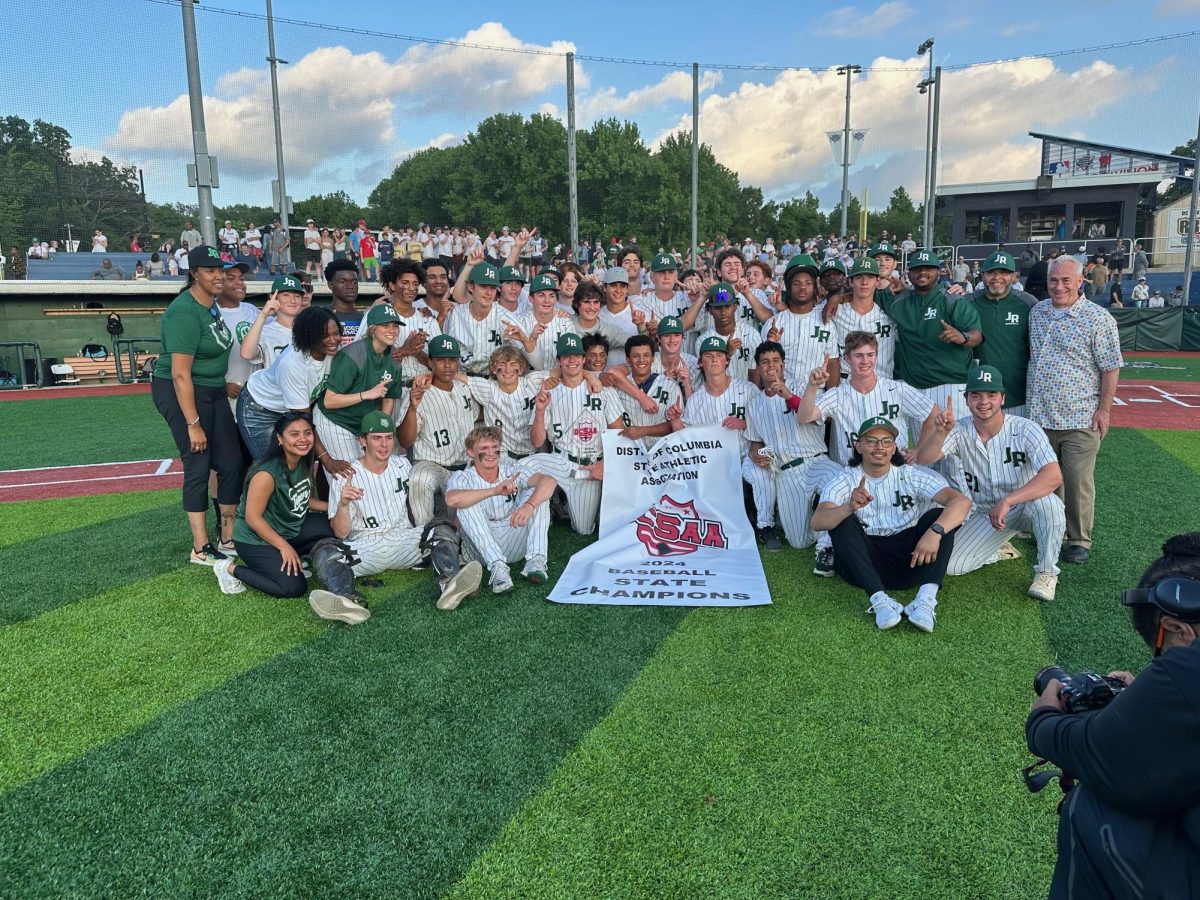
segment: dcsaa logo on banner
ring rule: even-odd
[[[771,603],[753,530],[743,508],[737,434],[718,426],[690,428],[661,439],[650,450],[610,429],[602,432],[605,466],[599,540],[573,556],[548,598],[554,602],[615,605],[746,606]]]

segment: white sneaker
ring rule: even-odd
[[[899,602],[884,593],[881,597],[873,602],[867,611],[875,613],[876,626],[880,630],[887,630],[896,626],[901,621],[903,608]]]
[[[1028,596],[1046,602],[1055,600],[1057,581],[1057,575],[1049,572],[1037,572],[1027,592]]]
[[[933,633],[936,616],[935,610],[937,603],[936,599],[924,599],[919,597],[902,609],[912,624],[926,633]]]
[[[213,570],[223,593],[229,595],[243,593],[246,589],[245,584],[240,580],[231,574],[230,570],[234,563],[234,559],[226,558],[217,561],[213,566]]]
[[[461,568],[459,572],[447,581],[436,604],[436,608],[440,610],[454,610],[464,598],[473,594],[479,589],[482,579],[482,564],[477,561],[471,561]]]
[[[546,558],[539,556],[528,558],[521,575],[534,585],[542,585],[546,583],[548,579],[548,570]]]
[[[509,591],[513,589],[514,585],[508,565],[502,562],[497,562],[490,568],[490,574],[489,585],[493,594],[501,594]]]
[[[341,621],[350,624],[359,624],[370,617],[370,611],[347,598],[324,590],[313,590],[309,597],[310,608],[322,619]]]

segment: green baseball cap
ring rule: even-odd
[[[283,275],[274,279],[271,290],[273,292],[288,292],[303,293],[303,286],[298,277],[294,275]]]
[[[560,277],[560,273],[557,267],[547,264],[540,269],[538,273],[540,275],[550,275],[557,279]]]
[[[873,257],[868,256],[856,259],[850,272],[850,278],[862,274],[879,275],[879,269],[877,261]]]
[[[1010,253],[1003,251],[997,251],[988,256],[981,270],[985,272],[998,269],[1010,272],[1016,272],[1015,261]]]
[[[385,303],[371,307],[367,314],[365,324],[369,327],[389,323],[397,323],[401,322],[401,318],[396,311],[390,304]]]
[[[736,304],[737,300],[735,289],[728,282],[718,282],[710,287],[707,293],[707,298],[706,305],[709,307],[721,307]]]
[[[680,318],[673,316],[667,316],[659,321],[657,327],[657,333],[660,337],[666,334],[684,334],[684,330]]]
[[[427,345],[427,355],[431,358],[461,358],[461,348],[457,339],[449,335],[441,334],[431,338]]]
[[[576,333],[567,332],[559,336],[556,343],[556,355],[560,357],[574,355],[584,355],[584,350],[582,340]]]
[[[898,430],[891,420],[885,417],[880,416],[876,416],[867,419],[861,424],[857,432],[860,438],[865,435],[871,430],[877,428],[881,428],[890,432],[894,437],[898,436]]]
[[[500,269],[498,280],[500,283],[509,282],[515,282],[526,283],[526,280],[518,268],[514,266],[505,266]]]
[[[882,240],[868,251],[868,256],[873,258],[879,255],[889,255],[895,258],[899,258],[899,253],[896,245]]]
[[[469,282],[480,285],[499,286],[499,281],[497,269],[492,263],[483,262],[478,264],[472,268],[468,278]]]
[[[788,263],[783,275],[783,281],[785,285],[789,283],[794,274],[802,271],[809,272],[814,279],[819,278],[819,268],[816,262],[810,254],[797,254],[792,257]]]
[[[698,351],[701,356],[704,352],[714,351],[724,353],[728,353],[727,342],[723,339],[715,335],[707,338],[702,341]]]
[[[979,392],[1005,392],[1003,377],[1001,373],[996,367],[988,365],[982,365],[969,371],[964,393]]]
[[[552,291],[557,293],[558,287],[557,282],[553,276],[548,274],[538,274],[529,285],[529,293],[532,294],[542,291]]]
[[[678,265],[675,259],[671,254],[663,253],[655,255],[651,264],[651,272],[678,271]]]
[[[849,274],[847,268],[844,262],[836,257],[825,261],[820,267],[820,275],[830,271],[837,271],[845,275]]]
[[[364,414],[358,434],[393,434],[396,428],[393,418],[379,410],[374,410]]]
[[[940,268],[940,261],[936,255],[930,249],[919,249],[912,254],[908,260],[908,268],[929,267]]]

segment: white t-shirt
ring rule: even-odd
[[[217,305],[221,316],[230,332],[234,335],[235,341],[229,352],[226,382],[244,385],[253,371],[260,367],[253,362],[245,360],[240,356],[240,348],[242,340],[257,317],[259,311],[257,307],[243,300],[237,308],[227,308]]]
[[[320,250],[320,234],[319,230],[306,228],[304,232],[304,244],[306,249],[313,250]]]
[[[251,398],[265,408],[281,413],[295,409],[311,409],[324,391],[333,357],[328,355],[320,361],[289,347],[282,351],[270,367],[252,373],[247,383]]]

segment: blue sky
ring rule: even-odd
[[[916,95],[916,47],[925,37],[935,37],[935,60],[946,67],[1200,29],[1200,0],[1152,0],[1141,6],[1111,2],[1056,7],[1048,24],[1044,2],[928,4],[905,0],[811,7],[806,16],[783,4],[745,14],[737,7],[697,2],[596,8],[464,2],[427,7],[376,7],[278,0],[276,16],[372,30],[595,56],[723,64],[703,67],[701,136],[743,179],[779,199],[813,189],[827,205],[836,198],[841,179],[823,133],[841,127],[844,84],[828,67],[852,61],[870,69],[855,80],[853,125],[870,129],[850,185],[880,206],[897,183],[919,192],[924,148],[924,100]],[[280,23],[276,30],[278,55],[291,63],[282,70],[284,132],[290,192],[295,198],[343,188],[361,201],[408,151],[459,142],[478,120],[496,112],[565,114],[563,63],[557,56],[466,50]],[[106,155],[142,166],[152,200],[191,200],[182,172],[190,150],[179,8],[143,0],[73,6],[70,28],[47,30],[45,6],[9,0],[0,15],[6,46],[30,49],[0,57],[0,110],[66,126],[84,155]],[[1193,38],[945,73],[940,181],[948,183],[1035,175],[1037,146],[1025,133],[1035,129],[1166,151],[1195,133],[1200,39]],[[214,8],[261,13],[264,2],[213,0],[196,13],[211,146],[221,159],[223,185],[216,202],[268,203],[274,161],[265,78],[265,23],[214,12]],[[687,70],[581,60],[577,72],[579,124],[610,114],[636,121],[649,144],[689,121],[690,85]],[[750,71],[725,66],[805,66],[804,70]]]

